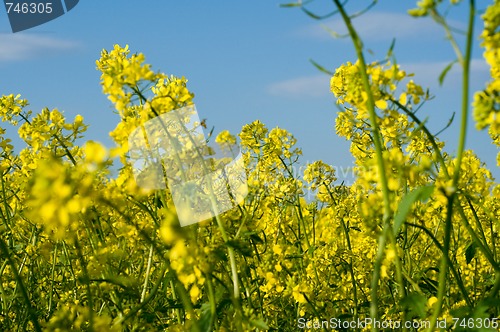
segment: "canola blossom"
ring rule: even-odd
[[[384,330],[375,324],[357,326],[352,322],[428,322],[421,330],[414,324],[402,324],[401,331],[442,330],[493,331],[498,329],[500,280],[499,253],[500,185],[474,151],[459,148],[457,155],[448,153],[446,143],[431,133],[416,111],[432,102],[432,92],[422,86],[391,56],[376,62],[366,62],[360,40],[345,8],[338,1],[334,2],[351,35],[358,57],[339,66],[331,75],[330,89],[340,109],[332,121],[336,133],[350,142],[350,151],[355,161],[355,180],[351,185],[339,184],[334,167],[320,160],[307,165],[301,177],[294,173],[302,154],[293,135],[281,127],[269,128],[259,120],[245,125],[237,135],[226,130],[211,139],[220,149],[241,156],[245,171],[245,192],[235,192],[225,211],[185,227],[176,200],[175,181],[185,171],[171,160],[159,163],[150,186],[141,185],[133,161],[135,135],[157,119],[166,119],[178,109],[194,109],[194,95],[188,88],[187,79],[154,72],[142,53],[132,54],[128,46],[115,45],[112,50],[103,50],[95,65],[101,73],[101,87],[121,118],[110,135],[116,146],[110,149],[95,141],[81,142],[88,126],[80,114],[71,121],[58,109],[29,110],[29,103],[19,95],[3,95],[0,99],[0,169],[1,173],[0,230],[0,331],[291,331],[332,322],[348,330]],[[470,109],[478,130],[487,129],[492,143],[500,148],[500,31],[500,2],[495,0],[481,16],[485,26],[480,37],[492,78],[463,108],[466,118]],[[443,1],[419,1],[411,16],[430,16],[443,26],[449,28],[440,12]],[[25,146],[16,152],[4,128],[8,124],[16,127]],[[457,50],[458,63],[466,69],[471,58]],[[188,174],[203,174],[203,164],[192,163]],[[120,163],[118,175],[112,177],[110,169]],[[231,149],[236,143],[242,148],[236,152]]]

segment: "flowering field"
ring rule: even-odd
[[[478,130],[488,129],[492,143],[500,147],[500,3],[495,0],[481,17],[485,27],[481,35],[484,56],[491,69],[491,80],[469,100],[469,84],[473,20],[478,18],[471,0],[469,30],[456,41],[435,1],[420,1],[412,16],[430,16],[448,32],[463,73],[462,90],[457,93],[462,102],[456,155],[447,154],[444,142],[430,132],[426,122],[415,113],[431,99],[433,93],[412,80],[411,74],[397,64],[391,49],[385,59],[368,64],[360,38],[345,8],[336,0],[337,15],[347,27],[358,57],[331,72],[331,90],[341,109],[335,117],[335,132],[351,142],[351,153],[355,159],[356,179],[350,186],[337,183],[334,168],[320,161],[309,164],[301,177],[294,172],[302,154],[292,134],[281,128],[270,129],[258,120],[244,126],[238,135],[224,131],[213,139],[223,149],[238,141],[246,165],[248,194],[241,204],[211,219],[181,228],[170,189],[147,190],[138,186],[129,158],[129,134],[149,120],[193,103],[194,94],[187,89],[187,80],[153,71],[143,55],[117,45],[110,51],[103,50],[96,64],[101,74],[101,86],[122,119],[110,134],[117,146],[109,150],[92,140],[80,145],[87,127],[81,115],[70,121],[57,109],[34,113],[28,109],[28,101],[17,95],[3,95],[0,100],[1,121],[15,125],[26,146],[17,153],[1,127],[0,248],[0,331],[295,331],[300,329],[347,330],[417,330],[496,331],[500,325],[500,266],[497,246],[500,216],[500,187],[473,151],[465,149],[467,120],[471,112]],[[423,325],[391,325],[387,322],[419,322]],[[319,18],[299,4],[286,5],[301,8],[313,18]],[[109,173],[120,162],[118,176]],[[371,319],[372,324],[353,324]]]

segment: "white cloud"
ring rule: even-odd
[[[329,84],[330,78],[324,74],[319,74],[321,75],[308,76],[296,78],[274,83],[268,86],[267,90],[271,95],[294,98],[311,97],[321,97],[329,94]]]
[[[437,86],[439,76],[449,63],[447,62],[440,61],[438,62],[404,63],[400,64],[402,69],[409,73],[415,73],[415,80],[420,84],[424,86]],[[470,68],[471,74],[471,80],[474,81],[487,80],[487,76],[489,75],[489,67],[483,58],[478,58],[476,59],[472,59]],[[462,70],[460,64],[455,63],[452,68],[447,74],[444,83],[453,82],[451,83],[461,84],[461,74]]]
[[[421,37],[430,38],[442,38],[445,36],[442,28],[441,28],[429,18],[413,18],[406,14],[386,12],[369,12],[353,20],[354,26],[359,34],[363,39],[375,41],[380,40],[390,40],[393,38]],[[329,29],[338,34],[347,34],[345,24],[339,16],[335,16],[332,20],[326,21],[321,24],[317,24],[306,27],[298,32],[300,36],[319,39],[327,39],[332,37],[325,28]],[[463,23],[452,21],[448,23],[455,28],[459,28],[463,27]]]
[[[325,73],[312,76],[305,76],[273,83],[268,86],[267,90],[269,94],[281,97],[292,98],[314,98],[327,96],[331,94],[329,83],[330,79]],[[438,78],[440,74],[448,64],[449,62],[440,62],[403,63],[399,66],[408,73],[414,73],[415,77],[413,79],[424,87],[434,87],[438,86]],[[489,67],[482,58],[471,59],[471,78],[473,82],[482,84],[487,78],[489,74]],[[452,69],[448,72],[445,83],[451,82],[451,84],[461,84],[461,68],[459,64],[455,64]]]
[[[78,43],[37,34],[26,34],[17,33],[13,34],[0,34],[0,62],[20,60],[34,57],[43,52],[54,52],[72,49],[78,47]]]

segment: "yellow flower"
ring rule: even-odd
[[[292,294],[293,297],[297,302],[302,304],[307,303],[306,297],[303,295],[309,292],[309,288],[303,283],[301,283],[293,287]]]
[[[431,308],[436,304],[438,300],[437,297],[433,297],[435,296],[431,297],[430,297],[427,302],[427,306],[430,308]]]
[[[98,143],[93,141],[87,141],[84,146],[85,161],[88,163],[94,163],[98,164],[103,162],[108,155],[108,153],[105,147]]]
[[[375,106],[380,109],[383,110],[387,109],[388,105],[388,103],[384,100],[378,100],[375,102]]]

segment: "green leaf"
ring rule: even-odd
[[[280,4],[279,7],[286,8],[296,7],[300,7],[309,3],[313,1],[312,0],[306,1],[299,0],[299,1],[292,3]]]
[[[439,76],[438,81],[439,79],[439,85],[442,85],[447,74],[451,69],[456,62],[457,64],[457,60],[455,60],[447,65],[444,70],[443,70]]]
[[[330,75],[328,76],[333,76],[334,74],[334,73],[326,69],[322,66],[318,64],[318,63],[311,59],[308,60],[320,71],[324,73]]]
[[[226,242],[225,241],[226,246],[233,248],[238,252],[242,254],[243,256],[250,257],[252,256],[253,252],[252,248],[247,245],[247,244],[237,240],[230,240]]]
[[[258,320],[253,319],[251,320],[250,321],[251,325],[259,329],[264,330],[268,330],[269,328],[267,324],[261,319],[256,319]]]
[[[260,244],[264,243],[264,240],[259,236],[260,232],[254,231],[245,231],[241,233],[241,237],[242,239],[246,239],[250,238],[252,240],[256,243]]]
[[[474,242],[471,242],[467,248],[466,247],[465,255],[467,264],[469,264],[471,262],[475,255],[476,250],[476,246]]]
[[[394,219],[393,230],[394,235],[398,235],[397,234],[400,228],[404,222],[414,202],[419,201],[425,201],[430,197],[434,190],[434,185],[420,187],[405,195],[405,196],[400,202]]]
[[[307,9],[303,7],[301,7],[302,11],[307,15],[312,18],[316,20],[320,20],[323,18],[320,16],[315,14]]]
[[[407,309],[412,316],[414,316],[410,318],[415,318],[415,316],[422,318],[426,316],[426,306],[427,300],[425,296],[419,293],[411,293],[406,296],[402,299],[401,304],[405,309]]]
[[[306,251],[309,255],[313,256],[315,251],[318,247],[316,246],[312,246]]]
[[[302,6],[302,3],[300,2],[296,2],[298,3],[292,3],[282,4],[278,5],[283,8],[298,7]]]
[[[201,331],[208,332],[212,330],[211,321],[212,323],[212,315],[210,307],[210,303],[205,303],[201,305],[201,313],[199,321],[199,326],[200,324]]]
[[[250,238],[256,243],[263,244],[264,242],[261,237],[257,234],[254,234],[250,235]]]
[[[392,41],[392,42],[388,50],[387,54],[387,58],[389,58],[393,55],[393,51],[395,46],[396,39],[394,37]]]
[[[349,33],[343,34],[338,33],[330,28],[326,25],[325,26],[324,24],[320,26],[333,37],[331,38],[338,39],[345,38],[349,37]]]

